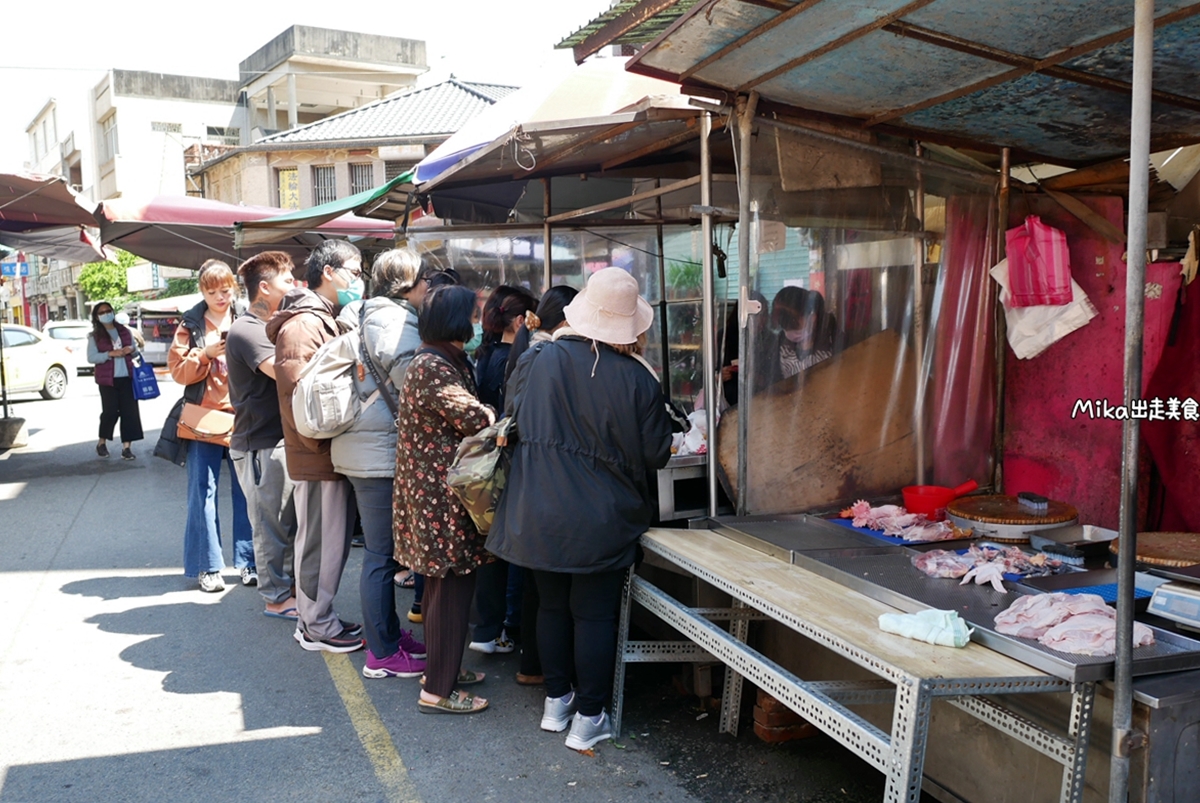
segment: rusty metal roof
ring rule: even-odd
[[[581,61],[604,46],[611,44],[641,45],[653,40],[701,0],[620,0],[609,9],[557,44],[556,49],[573,48],[576,52],[576,60]],[[600,42],[599,46],[591,47],[590,42]]]
[[[991,0],[763,0],[713,0],[692,5],[629,62],[629,70],[681,83],[685,92],[726,97],[756,89],[766,101],[874,130],[987,149],[1007,146],[1028,156],[1075,165],[1128,153],[1131,92],[1133,3],[1129,0]],[[1200,50],[1200,2],[1157,0],[1156,13],[1152,139],[1156,151],[1200,141],[1200,90],[1195,59]],[[646,33],[658,29],[655,16],[646,22]]]

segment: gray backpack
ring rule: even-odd
[[[389,384],[380,374],[366,348],[361,335],[366,308],[360,314],[360,326],[323,344],[305,366],[297,380],[292,396],[292,410],[297,430],[301,436],[313,439],[331,439],[350,428],[363,409],[369,407]],[[358,393],[354,375],[359,371],[359,380],[364,365],[370,370],[377,386],[365,399]],[[389,391],[383,395],[394,417],[397,411],[395,400]]]

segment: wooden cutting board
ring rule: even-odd
[[[1024,543],[1029,540],[1024,531],[1076,523],[1078,516],[1077,510],[1069,504],[1053,501],[1048,501],[1048,510],[1043,516],[1022,509],[1016,496],[1000,495],[985,495],[958,498],[947,505],[946,512],[961,526],[976,525],[976,534],[987,539],[1009,543]]]
[[[1200,564],[1200,533],[1176,532],[1147,532],[1137,534],[1136,560],[1144,564],[1168,567],[1184,567]],[[1109,550],[1114,556],[1119,554],[1119,538],[1110,541]]]

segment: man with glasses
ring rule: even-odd
[[[353,652],[363,646],[361,625],[341,620],[332,608],[347,556],[353,522],[348,481],[335,471],[330,456],[330,441],[305,438],[297,431],[290,400],[301,371],[320,347],[341,333],[335,318],[342,307],[363,297],[362,258],[357,248],[343,239],[322,242],[309,256],[305,268],[306,288],[297,288],[288,293],[267,325],[267,334],[275,346],[274,366],[283,428],[288,473],[293,480],[297,528],[295,543],[296,606],[300,617],[294,637],[303,648],[310,651]]]

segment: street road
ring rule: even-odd
[[[293,641],[291,623],[262,616],[263,602],[255,590],[241,587],[229,569],[223,594],[203,594],[181,573],[186,471],[151,455],[159,427],[182,390],[160,374],[163,396],[141,406],[147,439],[135,445],[136,461],[97,457],[94,450],[100,403],[91,377],[73,379],[63,401],[43,401],[33,393],[17,398],[11,413],[28,420],[29,445],[0,455],[0,803],[146,801],[180,803],[227,797],[281,801],[366,801],[440,803],[598,802],[746,803],[865,803],[882,797],[883,777],[825,737],[769,747],[756,739],[747,722],[736,741],[716,733],[716,716],[673,689],[670,666],[647,664],[630,667],[625,732],[620,740],[598,745],[592,758],[566,749],[563,736],[538,730],[544,690],[515,685],[516,657],[466,653],[465,667],[490,673],[480,691],[492,701],[489,711],[465,717],[419,715],[416,679],[362,679],[363,653],[347,656],[305,652]],[[336,605],[343,618],[361,622],[358,588],[362,552],[353,549]],[[220,516],[231,521],[227,476],[222,476]],[[407,611],[412,591],[401,591],[397,607]]]

